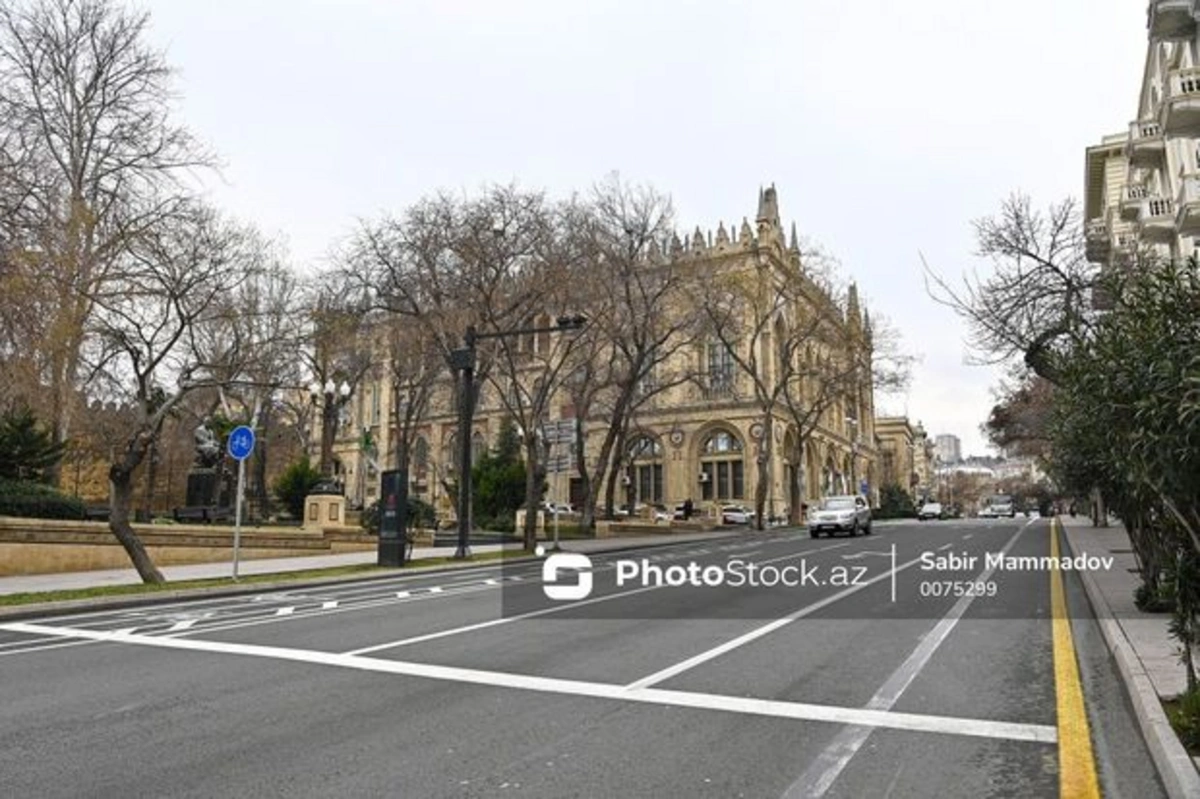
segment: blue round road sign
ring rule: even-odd
[[[242,425],[236,428],[230,433],[227,446],[229,454],[237,460],[241,461],[249,457],[253,450],[256,441],[254,432],[250,427]]]

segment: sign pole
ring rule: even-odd
[[[559,519],[561,508],[561,502],[555,502],[554,525],[554,542],[553,551],[560,551],[559,538]],[[555,473],[556,491],[561,488],[559,477],[561,464],[557,459],[555,462],[556,469]]]
[[[244,490],[245,458],[239,460],[235,520],[235,529],[233,551],[232,580],[238,581],[239,552],[242,522]]]
[[[239,557],[244,495],[245,461],[252,454],[256,441],[253,429],[244,425],[236,428],[230,433],[227,445],[227,452],[238,461],[238,477],[235,506],[235,526],[233,548],[232,579],[238,581]]]

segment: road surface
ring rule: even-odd
[[[8,796],[790,797],[1051,797],[1098,788],[1105,796],[1150,799],[1163,795],[1122,686],[1075,575],[986,558],[1044,558],[1055,553],[1049,522],[1020,519],[877,523],[871,536],[812,539],[805,531],[748,532],[723,540],[591,557],[591,590],[581,600],[548,599],[542,563],[493,565],[465,571],[0,623],[0,773]],[[579,592],[586,577],[557,567],[555,585]],[[699,586],[658,584],[690,570],[701,578]],[[751,566],[759,586],[731,585],[733,573],[748,578]],[[766,587],[760,583],[787,575],[798,585]]]

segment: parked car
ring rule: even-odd
[[[841,531],[846,531],[855,537],[860,531],[869,536],[872,531],[870,507],[864,497],[859,496],[845,495],[826,497],[820,500],[816,508],[810,512],[809,523],[810,537],[817,538],[822,533],[832,534]]]
[[[918,519],[923,521],[929,519],[941,519],[943,514],[943,509],[941,504],[937,502],[928,502],[923,505],[918,513]]]
[[[750,523],[754,515],[753,511],[743,506],[735,505],[727,505],[722,507],[722,523],[733,525],[745,525]]]
[[[674,518],[674,513],[664,505],[660,504],[656,504],[653,506],[654,510],[653,517],[655,522],[664,521],[670,521]]]
[[[562,503],[546,502],[543,506],[546,513],[552,516],[557,515],[561,516],[573,514],[574,510],[570,503]]]

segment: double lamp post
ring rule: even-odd
[[[472,433],[475,397],[474,374],[477,361],[476,345],[479,340],[524,336],[544,333],[577,331],[583,328],[588,321],[584,315],[558,316],[555,326],[524,328],[502,331],[479,333],[473,325],[468,327],[464,336],[464,346],[450,352],[450,366],[456,371],[461,372],[458,441],[460,449],[459,462],[460,466],[457,515],[458,527],[458,540],[455,558],[464,559],[470,556],[469,541],[470,532]]]

